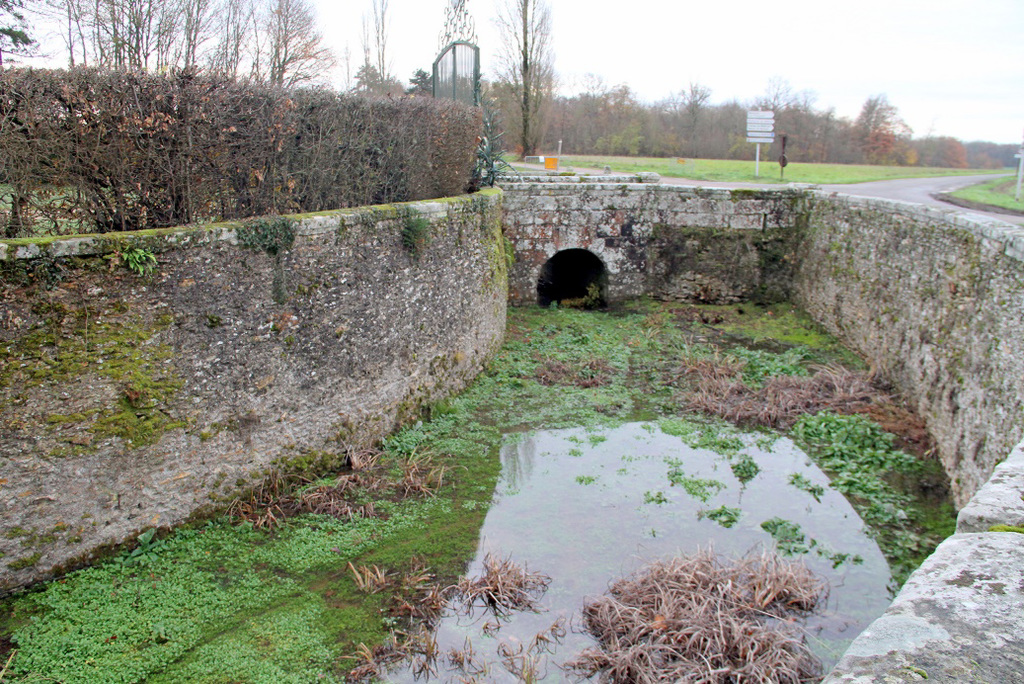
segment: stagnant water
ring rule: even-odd
[[[889,567],[875,542],[866,535],[861,520],[847,500],[829,487],[829,480],[791,440],[760,435],[740,435],[744,448],[730,457],[707,449],[692,448],[654,423],[633,423],[610,430],[574,429],[526,433],[502,449],[502,472],[495,501],[484,522],[477,554],[466,574],[479,576],[486,553],[510,558],[553,579],[541,600],[542,613],[520,612],[501,622],[500,630],[492,631],[494,616],[479,610],[470,617],[451,614],[443,618],[436,634],[441,653],[471,643],[478,661],[490,663],[482,681],[519,681],[502,666],[499,645],[535,658],[543,681],[572,681],[558,666],[595,642],[581,630],[579,614],[587,598],[602,595],[612,581],[653,560],[712,546],[721,556],[736,557],[776,544],[761,523],[778,518],[799,525],[805,538],[796,555],[829,584],[829,596],[819,612],[802,622],[809,644],[828,670],[860,631],[883,612],[889,602]],[[528,652],[534,635],[548,629],[557,618],[564,618],[569,628],[564,640],[550,652]],[[748,455],[760,468],[751,480],[742,470],[743,483],[731,466],[744,460]],[[740,510],[738,519],[714,521],[705,514],[723,507]],[[437,664],[441,679],[458,681],[459,671],[445,671],[444,657]],[[413,681],[410,669],[392,673],[391,681]],[[697,480],[720,482],[700,486],[692,486]]]

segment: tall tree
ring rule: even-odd
[[[374,47],[377,71],[383,81],[390,78],[390,68],[387,58],[387,34],[388,6],[389,0],[373,0]]]
[[[867,98],[855,123],[856,138],[866,162],[872,164],[913,164],[916,160],[916,153],[907,145],[912,131],[900,117],[897,108],[889,103],[885,93]]]
[[[543,113],[554,87],[553,57],[550,44],[551,36],[550,10],[543,0],[506,0],[499,6],[496,23],[501,35],[497,69],[499,78],[510,92],[518,104],[509,120],[512,129],[516,131],[522,156],[535,154],[544,131]]]
[[[794,92],[790,83],[786,79],[777,76],[770,78],[765,91],[755,102],[755,106],[763,110],[769,110],[776,114],[785,109],[795,106],[799,100],[799,95]]]
[[[208,66],[215,71],[236,78],[242,75],[243,67],[247,60],[256,26],[255,9],[252,0],[223,0],[216,12],[217,17],[215,42],[213,49],[206,57]]]
[[[331,50],[325,46],[316,22],[315,9],[309,0],[269,0],[269,4],[265,7],[261,25],[263,36],[260,47],[261,57],[258,63],[257,76],[277,85],[289,86],[316,81],[335,65],[335,58]]]
[[[202,46],[211,36],[214,25],[212,0],[184,0],[180,6],[181,29],[180,40],[180,47],[175,61],[184,68],[190,68],[198,65]]]
[[[690,82],[688,89],[680,93],[680,102],[686,122],[687,138],[690,144],[691,156],[699,156],[699,150],[697,129],[702,115],[711,96],[711,89],[696,82]]]
[[[24,15],[24,0],[0,0],[0,67],[4,67],[4,54],[27,54],[35,42],[29,35],[27,31],[27,22]]]

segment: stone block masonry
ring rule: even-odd
[[[222,505],[276,464],[320,471],[343,460],[346,450],[370,445],[419,413],[421,407],[465,388],[501,343],[506,318],[507,268],[500,222],[500,192],[488,191],[467,197],[292,217],[295,232],[294,243],[276,256],[240,244],[241,224],[134,234],[2,243],[0,362],[0,590],[9,590],[52,575],[102,547],[130,540],[144,528],[176,525],[207,506]],[[119,263],[133,245],[154,251],[158,261],[153,274],[140,278]]]
[[[545,263],[558,252],[569,249],[586,249],[601,259],[608,273],[606,300],[612,302],[648,294],[668,300],[726,303],[750,300],[777,301],[789,298],[795,261],[797,217],[807,196],[800,190],[760,191],[732,191],[724,189],[656,185],[646,173],[643,178],[626,176],[568,177],[527,177],[505,183],[504,217],[506,234],[512,242],[517,259],[510,273],[510,301],[515,304],[536,303],[538,277]]]
[[[812,193],[797,262],[793,300],[863,357],[884,378],[893,384],[927,423],[952,484],[956,505],[963,507],[1024,435],[1024,265],[1018,255],[1024,232],[996,220],[974,220],[953,212],[897,202]]]

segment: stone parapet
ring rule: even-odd
[[[957,531],[961,533],[986,532],[997,526],[1008,526],[1024,529],[1024,443],[1020,443],[1005,460],[996,466],[992,475],[966,505],[959,512],[957,520]],[[1019,539],[1024,545],[1024,536]]]
[[[1024,682],[1024,640],[1020,639],[1024,624],[1024,536],[1014,532],[957,534],[949,538],[913,573],[886,612],[857,637],[823,684],[858,684],[928,682],[947,684],[978,682],[1009,684]]]

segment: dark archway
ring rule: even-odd
[[[605,294],[607,279],[607,273],[603,263],[595,254],[583,249],[569,249],[558,252],[545,263],[540,272],[537,285],[538,305],[547,306],[553,302],[585,308],[603,307],[606,303]]]

